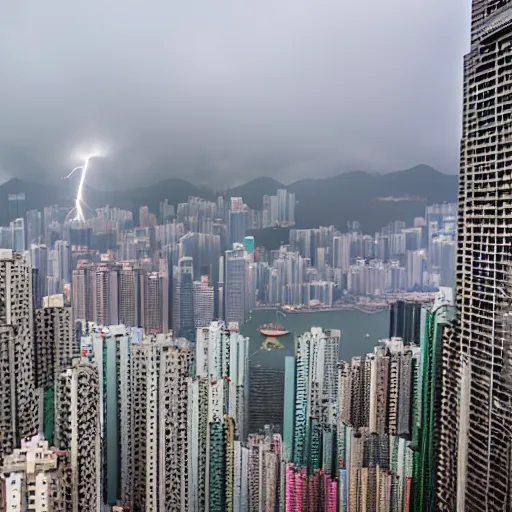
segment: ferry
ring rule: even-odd
[[[259,328],[259,332],[263,335],[269,337],[277,337],[289,334],[290,332],[281,325],[271,323],[269,324],[265,324]]]

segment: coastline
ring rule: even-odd
[[[304,307],[296,309],[290,309],[274,306],[266,306],[256,307],[253,311],[262,311],[266,310],[273,311],[278,311],[283,314],[286,315],[290,314],[295,315],[303,313],[328,312],[339,311],[358,311],[362,313],[374,314],[389,310],[390,308],[389,304],[377,304],[373,305],[367,304],[345,304],[329,307],[318,307],[308,308]]]

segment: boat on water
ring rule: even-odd
[[[286,335],[291,332],[287,330],[281,325],[271,323],[269,324],[265,324],[258,329],[261,334],[265,336],[275,338],[281,336]]]

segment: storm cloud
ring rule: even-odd
[[[445,172],[457,172],[460,128],[462,57],[468,46],[470,0],[244,0],[73,0],[19,0],[3,2],[0,23],[0,176],[40,179],[57,178],[79,163],[79,154],[98,148],[108,156],[92,168],[91,181],[97,187],[129,186],[173,176],[203,183],[224,185],[262,175],[273,175],[285,181],[358,169],[385,172],[427,163]]]

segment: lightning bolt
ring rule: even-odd
[[[72,220],[84,222],[85,218],[82,207],[83,202],[82,196],[83,188],[87,172],[89,165],[91,159],[96,158],[102,156],[98,153],[94,153],[84,158],[84,164],[75,168],[66,176],[61,179],[69,179],[77,171],[81,171],[81,174],[78,188],[75,203],[75,207],[70,213],[71,217],[74,212],[75,214]]]

